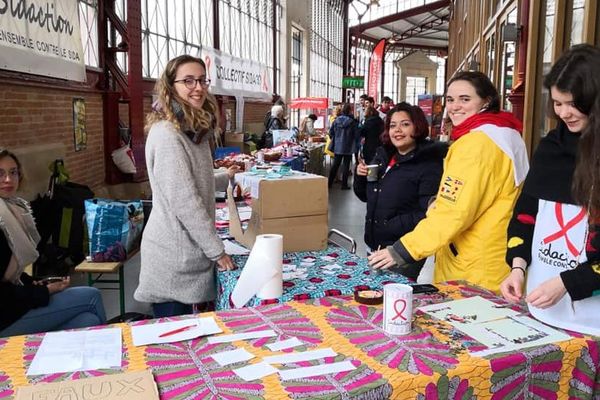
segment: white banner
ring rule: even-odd
[[[78,81],[85,81],[85,67],[78,14],[78,2],[74,0],[0,0],[0,69],[11,70]]]
[[[205,63],[207,67],[207,78],[211,80],[211,92],[214,94],[234,96],[242,96],[252,98],[260,98],[270,101],[272,97],[272,87],[268,68],[264,65],[254,61],[238,58],[209,47],[203,47],[200,52],[200,57]]]

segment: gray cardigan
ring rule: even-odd
[[[224,253],[224,246],[215,229],[215,183],[221,188],[226,187],[228,180],[227,173],[214,173],[208,136],[204,137],[199,144],[195,144],[185,135],[178,131],[172,123],[162,120],[151,127],[146,144],[145,151],[148,174],[153,196],[153,207],[142,237],[141,248],[141,267],[138,287],[133,295],[135,299],[142,302],[157,303],[173,301],[190,304],[214,300],[216,296],[215,263]]]

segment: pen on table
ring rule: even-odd
[[[197,324],[191,324],[193,325],[189,325],[166,332],[159,335],[159,339],[160,338],[173,335],[179,333],[183,332],[198,326]]]

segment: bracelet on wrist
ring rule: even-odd
[[[525,276],[526,272],[525,268],[517,266],[516,267],[512,267],[512,271],[513,270],[517,269],[522,271]]]

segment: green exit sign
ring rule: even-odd
[[[344,76],[343,79],[342,83],[342,87],[343,89],[350,88],[358,88],[363,89],[364,87],[364,76]]]

